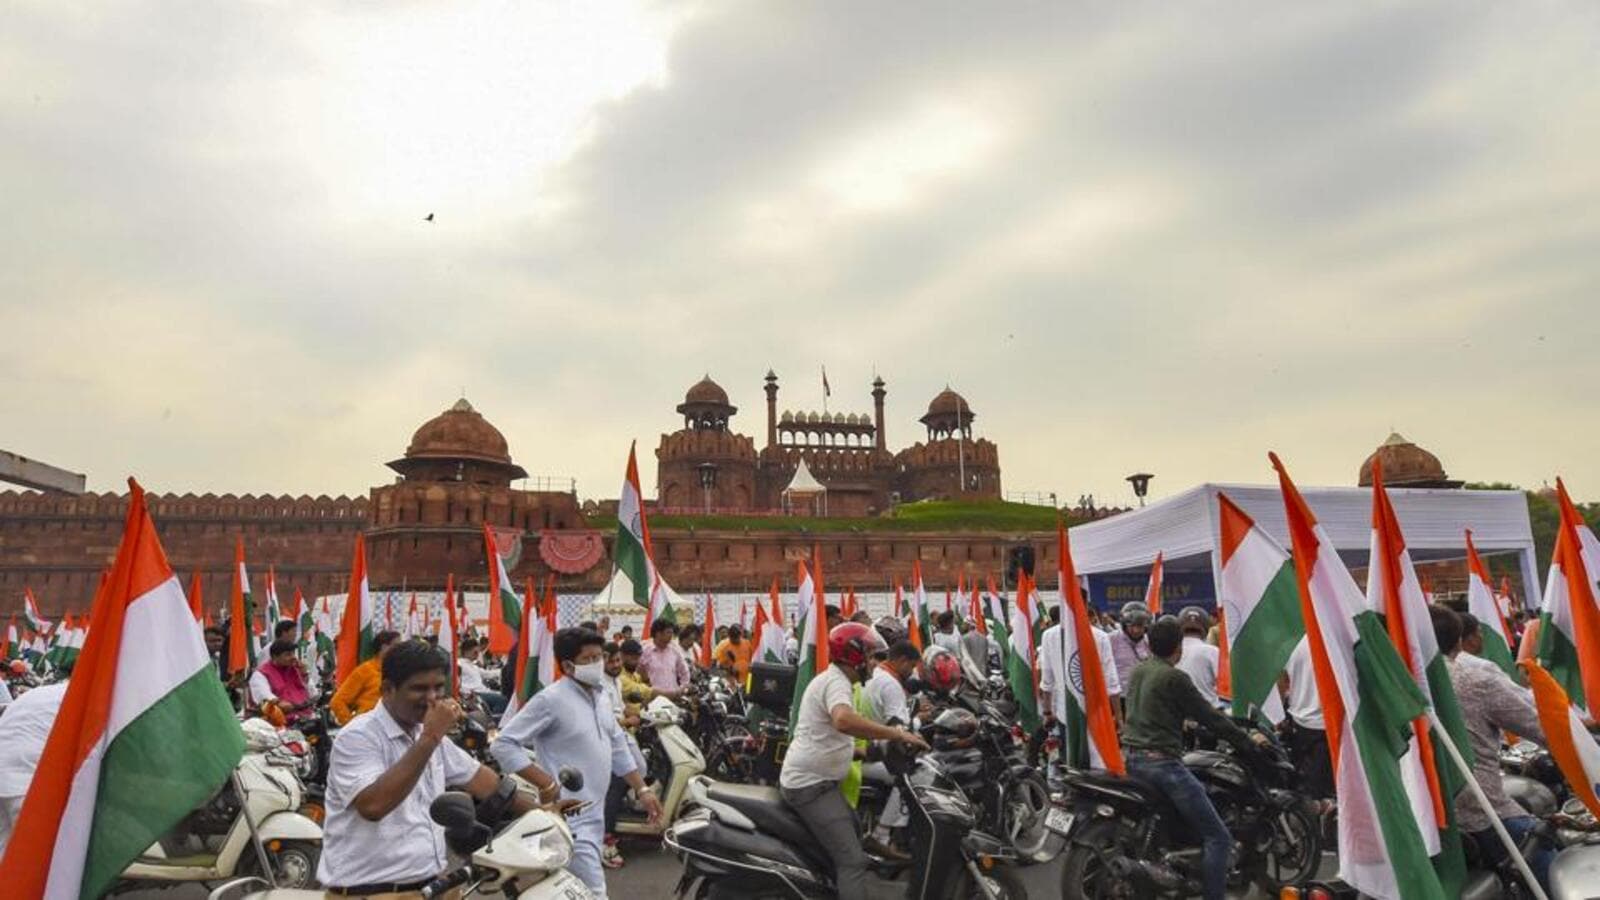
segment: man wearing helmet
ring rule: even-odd
[[[871,627],[850,621],[833,627],[829,635],[830,668],[811,679],[795,713],[794,733],[778,780],[784,799],[806,825],[833,862],[838,897],[844,900],[865,898],[866,857],[858,836],[858,823],[840,788],[854,757],[854,738],[897,741],[924,750],[928,744],[905,728],[878,724],[854,711],[853,685],[866,680],[874,664],[874,655],[887,649],[882,639]]]
[[[1217,647],[1207,643],[1204,638],[1210,626],[1209,617],[1198,606],[1188,606],[1178,614],[1178,621],[1183,633],[1182,656],[1176,666],[1188,675],[1207,702],[1213,706],[1220,706],[1217,687],[1220,664],[1220,652]]]
[[[1152,616],[1144,603],[1135,601],[1124,605],[1120,614],[1121,626],[1111,636],[1111,645],[1119,682],[1125,686],[1129,683],[1133,669],[1140,663],[1152,656],[1145,638]]]

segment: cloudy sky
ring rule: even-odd
[[[1302,483],[1352,484],[1361,459],[1394,428],[1440,455],[1454,477],[1536,484],[1563,473],[1579,497],[1600,498],[1600,363],[1600,8],[1593,4],[1305,4],[623,3],[136,4],[21,2],[0,10],[0,447],[88,474],[91,489],[113,489],[130,473],[155,490],[356,494],[384,480],[415,427],[466,392],[532,473],[575,476],[584,496],[615,496],[629,440],[652,449],[687,387],[708,371],[730,391],[743,433],[763,435],[761,377],[770,366],[782,377],[781,407],[817,408],[826,364],[837,410],[869,412],[873,371],[888,380],[890,447],[912,442],[927,401],[948,382],[972,402],[979,432],[1000,444],[1006,488],[1127,501],[1126,473],[1151,470],[1157,495],[1207,480],[1268,481],[1267,449],[1277,449]]]

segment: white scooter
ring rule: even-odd
[[[676,818],[684,803],[690,781],[705,771],[705,759],[696,742],[682,727],[686,712],[665,697],[655,697],[642,712],[638,740],[645,759],[644,774],[646,782],[661,800],[663,814],[655,824],[650,823],[642,810],[625,807],[619,814],[616,829],[621,834],[652,837],[662,835]]]
[[[323,838],[322,826],[301,813],[302,789],[298,773],[307,763],[308,751],[298,732],[278,732],[260,719],[244,722],[247,750],[230,781],[202,808],[189,816],[179,830],[164,836],[123,872],[117,891],[184,883],[210,883],[261,872],[263,855],[279,885],[313,887]]]
[[[541,809],[530,810],[495,834],[480,819],[495,820],[517,790],[515,781],[508,775],[496,796],[475,807],[470,795],[454,791],[444,793],[430,805],[430,816],[445,829],[445,839],[453,854],[466,859],[419,891],[423,898],[440,897],[457,888],[464,887],[460,899],[585,900],[594,896],[580,879],[566,870],[572,856],[573,840],[563,817]],[[243,900],[324,900],[324,891],[271,888],[245,895]],[[254,877],[235,880],[212,890],[208,900],[223,900],[253,885],[264,885],[264,879]],[[568,768],[559,774],[560,783],[570,791],[582,790],[582,775]]]

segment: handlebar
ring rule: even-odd
[[[472,879],[476,874],[476,868],[469,864],[463,866],[448,874],[435,879],[423,887],[419,892],[420,896],[426,900],[431,900],[448,892]]]

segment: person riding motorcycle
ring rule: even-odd
[[[948,696],[960,687],[964,678],[963,671],[958,655],[940,644],[927,648],[922,657],[922,677],[924,686],[941,695]]]
[[[1265,734],[1245,732],[1205,700],[1190,678],[1176,666],[1183,653],[1182,630],[1176,618],[1164,615],[1150,626],[1148,637],[1150,657],[1133,669],[1126,690],[1126,717],[1122,738],[1129,774],[1166,794],[1201,840],[1203,849],[1203,896],[1209,900],[1222,900],[1225,894],[1232,838],[1199,780],[1183,764],[1183,724],[1186,719],[1198,722],[1242,750],[1269,743]]]
[[[867,859],[860,840],[858,823],[841,789],[854,756],[854,738],[896,741],[918,749],[928,749],[925,741],[904,728],[878,724],[856,712],[853,700],[853,686],[869,677],[875,654],[887,648],[882,639],[870,626],[849,621],[833,627],[829,634],[830,667],[810,680],[795,713],[794,733],[778,779],[783,798],[803,822],[831,859],[840,900],[864,899]]]
[[[1125,604],[1120,611],[1120,627],[1111,634],[1112,655],[1119,683],[1126,686],[1135,667],[1152,655],[1146,639],[1146,633],[1152,621],[1150,610],[1143,602],[1136,601]]]

